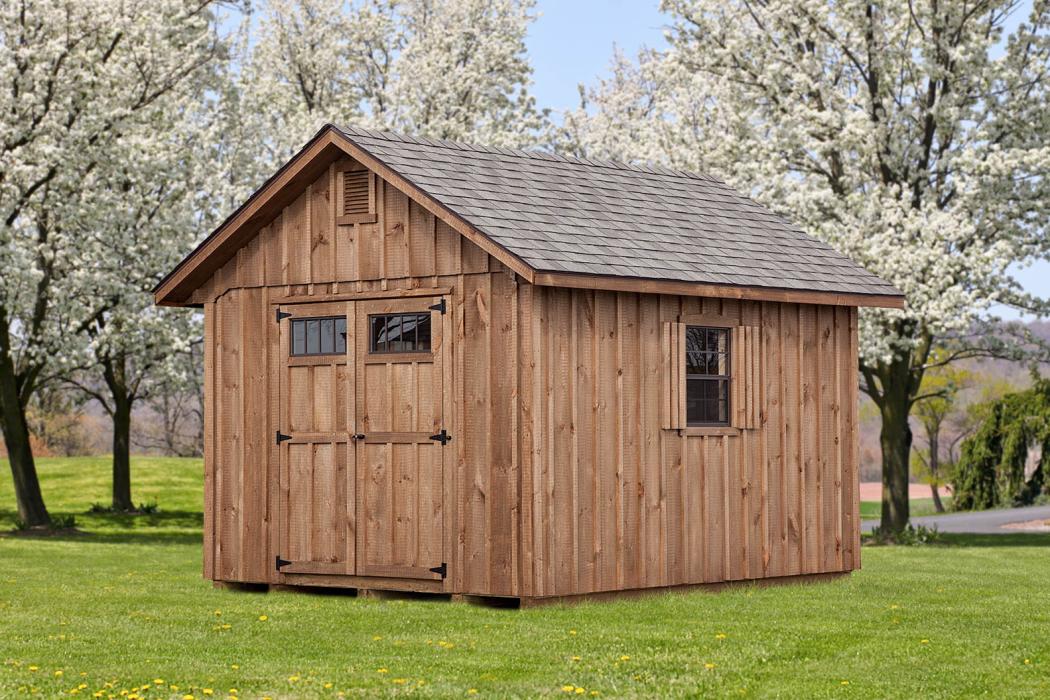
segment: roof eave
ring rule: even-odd
[[[775,287],[731,285],[652,278],[630,277],[555,271],[537,271],[533,283],[542,286],[595,289],[631,292],[724,298],[785,303],[800,303],[858,307],[871,307],[901,309],[905,308],[906,298],[903,294],[883,294],[795,289]]]

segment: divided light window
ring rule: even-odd
[[[728,425],[730,413],[730,383],[731,379],[730,356],[730,330],[726,328],[687,326],[685,334],[686,378],[686,406],[687,422],[689,426]]]
[[[370,353],[430,352],[431,348],[431,316],[429,312],[409,313],[374,315],[369,316]]]
[[[291,319],[291,356],[302,356],[340,354],[346,354],[346,316]]]

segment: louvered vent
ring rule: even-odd
[[[368,214],[370,210],[370,172],[366,170],[343,171],[343,203],[342,212],[344,216],[362,214]]]

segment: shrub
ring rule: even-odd
[[[936,526],[928,527],[921,525],[915,526],[909,523],[901,533],[895,535],[889,532],[883,531],[881,527],[877,526],[872,530],[871,539],[873,543],[885,545],[892,544],[903,546],[919,546],[939,543],[942,538]]]
[[[1042,493],[1044,481],[1044,460],[1050,453],[1050,381],[1039,377],[1029,390],[1008,394],[989,405],[986,416],[974,433],[963,442],[961,456],[953,472],[953,510],[985,509],[1000,506],[1029,505]],[[1026,475],[1030,447],[1039,446],[1039,463]]]

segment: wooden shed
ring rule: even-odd
[[[516,598],[529,602],[598,593],[847,572],[860,566],[857,460],[857,309],[861,306],[902,307],[901,292],[718,180],[698,174],[326,126],[156,287],[158,304],[204,308],[206,353],[204,576],[213,581],[399,590]]]

